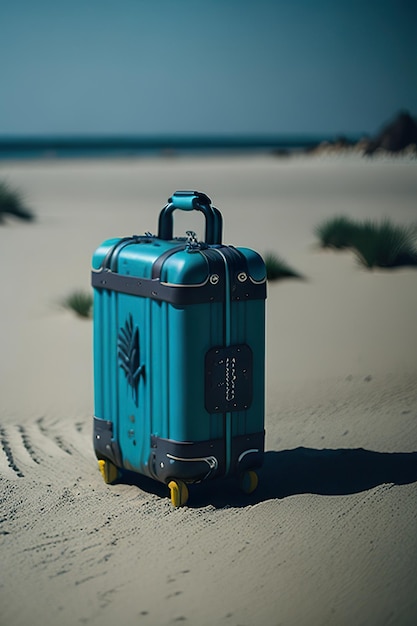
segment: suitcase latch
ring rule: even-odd
[[[186,249],[187,252],[194,252],[198,251],[202,249],[206,249],[208,246],[206,243],[198,241],[196,233],[193,231],[190,230],[186,231],[187,238]]]

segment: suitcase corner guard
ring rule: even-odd
[[[120,449],[117,441],[113,437],[113,422],[93,416],[93,430],[94,448],[97,459],[106,459],[112,462],[117,467],[122,468],[122,459]]]
[[[167,482],[171,479],[180,479],[186,482],[199,482],[229,473],[236,475],[250,469],[261,467],[263,461],[264,443],[265,433],[263,432],[233,437],[231,444],[231,459],[229,471],[226,464],[226,452],[224,439],[216,439],[207,441],[191,442],[180,442],[155,436],[151,436],[151,450],[149,462],[149,468],[153,477],[162,482]]]
[[[180,442],[153,436],[151,436],[151,450],[149,464],[152,473],[157,480],[165,482],[173,478],[181,479],[187,482],[200,482],[216,475],[224,474],[224,441],[216,440],[193,442]]]
[[[231,443],[231,472],[237,475],[249,470],[253,470],[261,467],[263,463],[264,453],[264,449],[265,431],[256,433],[243,435],[233,437]]]

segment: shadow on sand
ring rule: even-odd
[[[295,449],[282,451],[266,451],[264,458],[264,464],[259,473],[259,486],[253,494],[248,495],[241,493],[236,480],[215,480],[190,486],[190,498],[187,504],[190,508],[200,508],[211,504],[219,509],[227,506],[242,507],[273,499],[281,499],[295,494],[346,495],[362,492],[382,484],[408,484],[417,481],[417,452],[407,453],[383,453],[361,449],[326,449],[320,450],[300,447]],[[167,495],[167,488],[163,485],[136,475],[135,479],[127,482],[134,483],[142,489],[162,496]]]

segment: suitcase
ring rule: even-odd
[[[250,494],[256,487],[258,480],[256,469],[262,465],[264,449],[265,329],[266,271],[262,257],[251,249],[222,245],[222,216],[205,194],[193,191],[176,191],[160,212],[157,236],[149,234],[110,239],[101,244],[92,257],[92,283],[94,294],[94,449],[105,483],[113,483],[120,479],[126,469],[168,484],[172,504],[179,507],[188,500],[188,484],[217,478],[236,477],[242,489]],[[205,220],[205,241],[199,242],[191,230],[182,238],[173,238],[173,215],[175,210],[203,212]]]

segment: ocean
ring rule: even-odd
[[[53,137],[4,137],[0,138],[0,160],[54,158],[58,159],[101,158],[151,157],[170,156],[222,154],[267,153],[284,154],[311,149],[324,141],[334,141],[334,137],[302,136],[157,136],[127,136]]]

